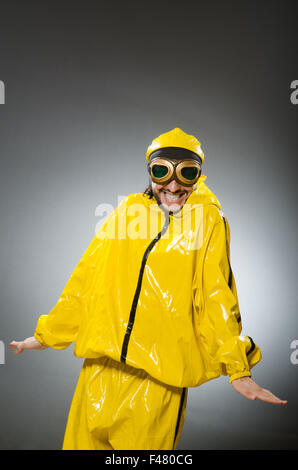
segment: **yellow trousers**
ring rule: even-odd
[[[176,448],[182,429],[184,421],[187,396],[187,388],[180,388],[167,385],[157,381],[151,377],[143,370],[137,369],[105,357],[98,359],[85,359],[78,381],[69,414],[63,444],[63,450],[172,450]]]

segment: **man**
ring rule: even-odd
[[[228,375],[235,390],[251,400],[259,399],[276,404],[287,404],[251,380],[251,368],[261,360],[260,349],[249,336],[241,336],[241,320],[234,277],[231,269],[229,248],[230,238],[229,225],[217,199],[204,183],[206,177],[200,174],[205,156],[197,139],[176,128],[154,139],[147,151],[149,186],[145,192],[132,194],[124,199],[103,224],[71,276],[56,305],[47,316],[41,314],[33,337],[21,342],[12,342],[11,347],[19,354],[25,349],[66,348],[75,340],[75,355],[85,358],[70,410],[62,449],[176,449],[183,425],[188,387],[194,387],[222,375]]]

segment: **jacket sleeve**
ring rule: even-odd
[[[213,226],[207,245],[204,258],[202,278],[203,304],[199,330],[202,343],[208,362],[222,375],[228,375],[231,382],[238,378],[251,375],[250,369],[261,360],[261,353],[259,348],[250,337],[240,335],[242,327],[234,276],[230,264],[230,232],[229,225],[223,213]]]
[[[102,242],[95,235],[88,248],[74,270],[61,295],[55,307],[50,311],[48,315],[41,315],[38,320],[34,335],[37,340],[44,345],[57,349],[65,349],[76,339],[80,323],[88,306],[88,298],[92,289],[94,277],[99,266],[98,254]]]

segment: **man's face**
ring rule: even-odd
[[[176,182],[176,180],[172,180],[167,184],[158,184],[151,181],[153,194],[159,204],[161,204],[165,210],[175,213],[180,211],[185,203],[187,199],[196,187],[196,185],[190,186],[184,186]]]

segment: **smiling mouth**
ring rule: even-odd
[[[164,191],[162,191],[163,194],[166,199],[170,201],[177,201],[183,197],[185,193],[184,192],[177,194],[171,194]]]

